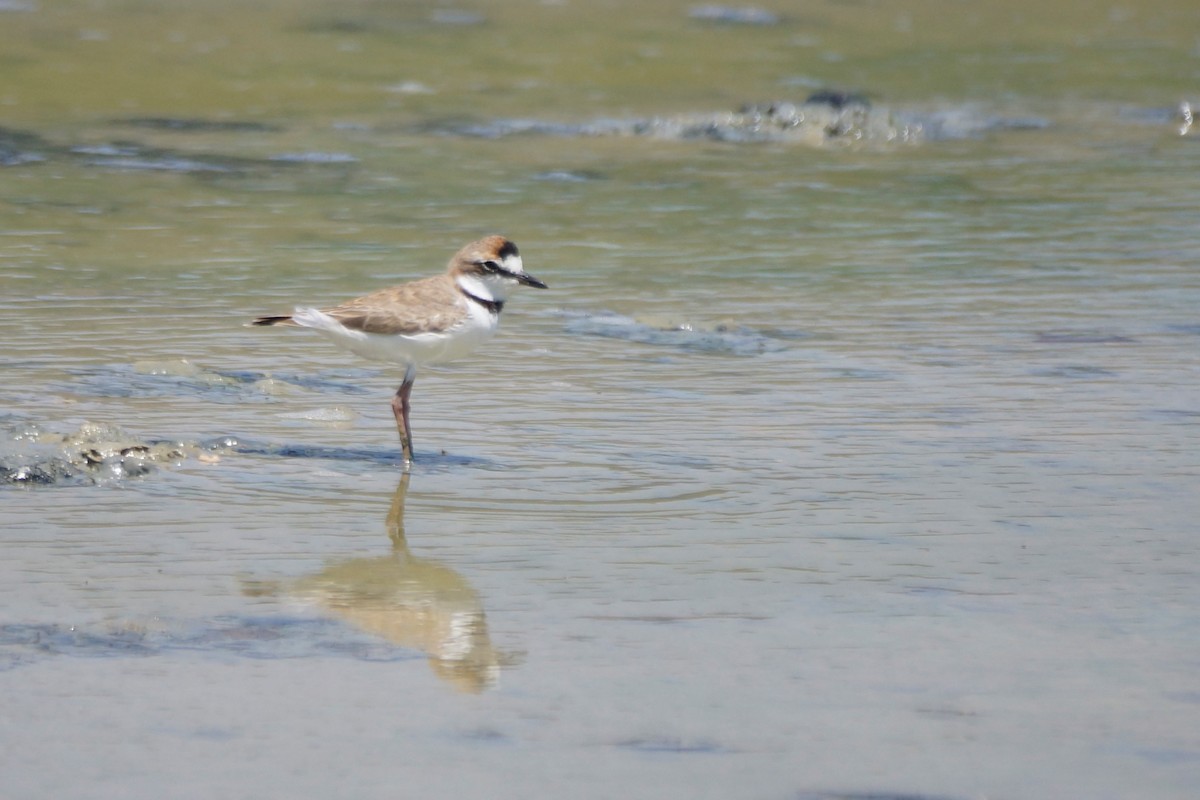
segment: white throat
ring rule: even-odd
[[[504,303],[508,298],[507,287],[503,278],[497,278],[483,277],[471,274],[461,274],[456,277],[456,284],[465,292],[484,301]]]

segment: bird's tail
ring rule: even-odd
[[[280,315],[278,316],[266,316],[258,317],[251,321],[247,326],[262,326],[285,325],[295,325],[291,315]]]

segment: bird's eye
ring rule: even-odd
[[[487,260],[480,262],[480,266],[487,272],[496,273],[503,271],[501,265],[497,262],[493,260]]]

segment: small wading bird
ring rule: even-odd
[[[525,272],[517,246],[503,236],[494,235],[466,245],[452,257],[444,274],[417,280],[380,290],[324,310],[298,306],[292,315],[258,317],[249,324],[255,326],[280,325],[311,328],[341,348],[368,359],[391,362],[406,366],[403,381],[391,403],[399,432],[404,459],[411,464],[413,456],[409,418],[411,390],[419,365],[442,363],[466,355],[494,333],[509,293],[519,285],[546,289],[546,284]]]

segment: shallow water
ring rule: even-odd
[[[1090,3],[1014,4],[948,13],[934,2],[899,11],[849,4],[760,6],[779,18],[695,11],[703,4],[230,4],[211,0],[179,9],[151,4],[0,4],[0,462],[77,458],[64,486],[0,486],[0,762],[12,797],[404,796],[1186,798],[1200,781],[1196,519],[1200,516],[1200,273],[1196,272],[1200,142],[1178,107],[1196,98],[1198,11],[1179,1],[1095,12]],[[507,307],[499,336],[471,359],[420,375],[412,398],[417,465],[405,479],[388,401],[400,375],[344,356],[303,331],[245,329],[250,316],[336,300],[438,270],[458,244],[493,230],[511,235],[550,292],[524,292]],[[820,87],[865,93],[872,105],[866,135],[736,140],[670,134],[680,120],[720,124],[745,103],[797,102]],[[628,133],[654,119],[659,136]]]

